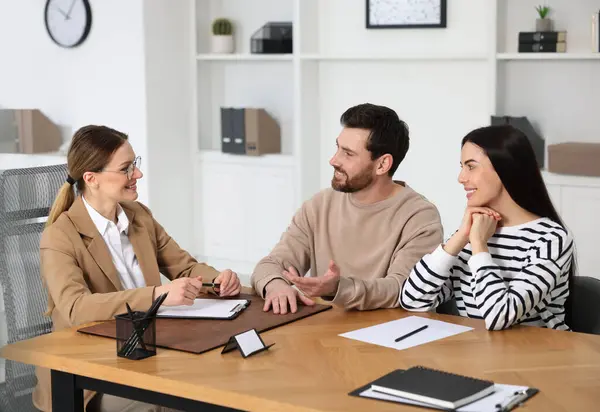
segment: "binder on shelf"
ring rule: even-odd
[[[545,154],[546,148],[544,139],[536,130],[532,124],[526,116],[491,116],[491,125],[495,125],[508,124],[518,129],[526,135],[534,151],[537,163],[540,168],[543,168],[545,164]]]
[[[549,172],[560,174],[597,177],[600,177],[600,162],[597,161],[600,159],[600,143],[570,142],[552,144],[548,146],[548,164],[547,168]]]
[[[245,109],[241,108],[232,109],[232,116],[233,144],[231,153],[240,154],[244,154],[245,152],[246,133],[245,132]]]
[[[235,154],[258,155],[276,153],[281,153],[281,132],[278,123],[268,113],[265,109],[259,108],[227,108],[221,107],[221,127],[222,151],[225,153]]]
[[[518,36],[518,40],[519,44],[526,43],[553,43],[566,42],[567,36],[567,31],[536,31],[534,32],[519,32]]]
[[[233,140],[233,108],[225,108],[221,107],[221,141],[222,151],[230,153],[235,151],[235,146]]]
[[[0,125],[3,130],[3,134],[0,138],[0,152],[33,154],[42,153],[55,152],[59,150],[62,143],[62,132],[58,125],[51,120],[43,113],[37,109],[0,109]]]
[[[566,52],[566,42],[559,42],[557,43],[520,43],[518,47],[518,52],[523,53],[536,53],[551,52],[562,53]]]

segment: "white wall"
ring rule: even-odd
[[[366,29],[366,0],[328,0],[318,2],[319,33],[319,52],[345,55],[362,53],[379,54],[401,53],[414,54],[428,54],[437,52],[450,54],[464,52],[485,52],[487,45],[489,3],[469,0],[453,0],[449,2],[447,17],[447,28],[427,29]],[[310,49],[306,52],[316,52]]]
[[[190,38],[191,4],[189,0],[172,1],[168,0],[144,0],[144,9],[145,102],[146,101],[145,133],[147,152],[147,162],[143,168],[148,186],[148,197],[154,216],[183,248],[192,248],[193,234],[190,230],[190,222],[193,216],[192,157],[191,148],[192,112],[192,89],[190,85],[193,73],[192,39]]]
[[[142,156],[142,168],[146,176],[138,182],[139,200],[152,208],[160,222],[185,247],[191,247],[191,237],[187,225],[192,215],[191,194],[174,183],[191,181],[191,162],[186,161],[189,157],[190,121],[190,50],[189,21],[191,2],[187,0],[172,2],[165,0],[107,0],[92,3],[92,28],[88,38],[79,48],[63,49],[52,43],[44,28],[43,4],[36,0],[0,0],[0,49],[3,53],[0,68],[0,107],[9,108],[37,107],[66,130],[65,139],[69,140],[75,130],[86,124],[104,124],[127,133],[136,154]]]
[[[339,118],[343,111],[353,105],[366,102],[390,106],[408,124],[410,131],[410,150],[395,175],[396,179],[405,181],[436,204],[440,212],[446,233],[452,233],[460,222],[465,202],[464,192],[457,182],[461,138],[471,129],[488,123],[491,108],[489,63],[484,59],[490,48],[492,36],[488,27],[493,11],[487,2],[474,2],[467,0],[454,0],[448,6],[447,29],[365,29],[365,2],[361,0],[331,0],[318,3],[319,33],[318,50],[306,50],[326,55],[433,55],[480,56],[472,59],[421,61],[399,60],[395,61],[363,60],[354,63],[346,61],[321,63],[319,69],[319,82],[321,133],[321,186],[328,187],[333,173],[327,162],[335,150],[335,138],[340,131]]]
[[[402,180],[437,205],[446,233],[451,233],[458,227],[465,203],[465,195],[457,180],[461,138],[469,130],[489,122],[489,108],[483,103],[487,98],[485,62],[468,63],[456,62],[434,64],[414,62],[390,63],[375,62],[355,64],[351,67],[344,64],[324,64],[321,68],[321,116],[322,134],[321,183],[324,188],[330,184],[333,170],[327,163],[335,150],[335,139],[340,130],[339,117],[344,110],[357,103],[369,102],[388,106],[396,110],[400,118],[407,122],[410,132],[410,149],[395,175],[395,179]]]
[[[39,108],[53,121],[65,129],[68,137],[78,128],[86,124],[105,124],[129,134],[133,147],[140,156],[147,158],[145,111],[145,93],[142,0],[105,0],[91,3],[93,16],[91,32],[86,42],[74,49],[63,49],[54,44],[46,33],[44,22],[44,2],[36,0],[0,0],[0,48],[2,59],[0,66],[0,106],[7,108]],[[140,182],[138,186],[142,201],[147,201],[147,180]]]

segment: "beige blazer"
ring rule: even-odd
[[[160,273],[172,280],[181,277],[202,276],[203,281],[211,282],[218,274],[217,270],[203,263],[199,263],[173,240],[153,217],[148,208],[137,202],[125,202],[121,205],[130,222],[128,234],[146,282],[147,287],[130,290],[124,290],[106,244],[90,217],[81,198],[77,197],[70,209],[59,216],[55,223],[45,229],[41,239],[41,275],[48,292],[48,315],[52,317],[54,331],[91,322],[109,320],[118,314],[126,312],[126,301],[133,310],[146,311],[151,305],[155,286],[161,286]],[[38,384],[33,395],[34,404],[42,411],[51,411],[51,382],[49,369],[37,368]],[[84,396],[86,406],[93,396],[94,392],[85,391]]]

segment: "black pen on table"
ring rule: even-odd
[[[425,325],[413,331],[406,334],[395,339],[395,342],[398,342],[419,332],[427,328],[428,326],[429,325]]]

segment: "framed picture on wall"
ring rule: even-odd
[[[446,28],[446,22],[447,0],[366,0],[366,27],[371,29],[400,28]]]

